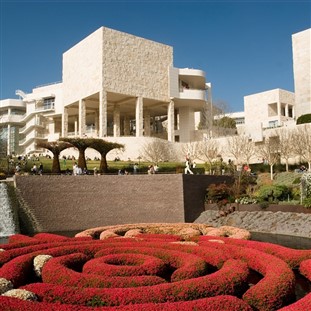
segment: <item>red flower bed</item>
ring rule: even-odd
[[[233,311],[238,310],[269,311],[278,310],[286,311],[301,310],[306,311],[311,309],[311,293],[295,302],[293,298],[295,279],[292,269],[299,268],[300,273],[311,281],[311,250],[301,251],[266,243],[226,238],[202,236],[196,239],[198,244],[189,245],[181,243],[182,238],[171,235],[151,234],[140,234],[133,238],[120,237],[97,240],[89,238],[68,238],[51,234],[40,234],[31,238],[21,235],[17,235],[10,238],[9,244],[0,246],[4,251],[0,252],[0,291],[2,279],[11,281],[15,289],[24,289],[35,294],[38,301],[28,301],[0,295],[0,310],[6,311],[47,310],[70,311],[103,310],[188,310]],[[38,255],[49,255],[53,256],[43,265],[41,277],[37,276],[34,270],[34,258]],[[255,271],[263,277],[256,284],[249,285],[250,271]]]

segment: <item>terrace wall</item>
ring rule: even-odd
[[[90,176],[65,176],[60,175],[42,176],[15,176],[15,183],[18,195],[22,203],[20,207],[21,222],[28,224],[28,231],[39,232],[74,231],[78,231],[93,227],[109,225],[132,223],[162,223],[193,222],[204,210],[204,202],[205,190],[211,183],[230,182],[230,178],[226,176],[192,175],[174,174],[157,174],[155,175],[132,175],[122,176],[112,175]]]

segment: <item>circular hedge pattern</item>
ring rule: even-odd
[[[298,269],[306,279],[311,280],[311,250],[296,250],[268,243],[199,234],[193,230],[200,230],[189,225],[192,234],[185,234],[186,225],[182,225],[183,234],[163,233],[148,233],[145,226],[131,226],[122,232],[111,228],[91,230],[95,234],[79,234],[80,237],[70,238],[52,234],[38,234],[33,237],[18,235],[11,236],[8,244],[0,245],[4,251],[0,252],[0,310],[6,311],[47,310],[67,311],[108,310],[196,310],[225,311],[278,310],[283,311],[311,309],[311,293],[296,301],[294,296],[295,276],[292,269]],[[115,234],[110,237],[100,240],[101,233],[108,231]],[[129,230],[135,230],[131,234],[125,235]],[[256,280],[251,276],[258,275]]]

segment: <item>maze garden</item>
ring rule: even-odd
[[[216,229],[206,225],[184,224],[137,224],[95,228],[84,231],[71,238],[53,234],[39,233],[32,237],[17,235],[10,236],[8,244],[0,244],[0,311],[23,311],[34,310],[39,311],[138,310],[180,310],[235,311],[278,311],[311,310],[311,292],[298,299],[295,295],[296,273],[300,274],[307,282],[311,282],[311,250],[297,250],[269,243],[251,241],[247,231],[229,227]]]

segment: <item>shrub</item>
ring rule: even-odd
[[[261,201],[275,202],[276,204],[279,200],[280,201],[288,200],[288,198],[291,198],[291,193],[290,188],[284,185],[264,185],[259,189],[258,196]]]
[[[301,178],[301,182],[302,186],[303,196],[308,198],[311,197],[311,173],[304,173],[302,177]]]
[[[267,209],[269,206],[269,202],[263,201],[265,202],[260,202],[259,205],[261,209]]]
[[[220,183],[222,184],[211,184],[207,189],[207,194],[206,196],[207,200],[217,204],[220,207],[227,204],[229,202],[228,198],[229,199],[231,192],[231,187],[224,183]]]
[[[303,203],[303,205],[304,207],[309,209],[310,207],[311,209],[311,198],[305,198],[302,203]]]
[[[297,118],[297,120],[296,124],[300,124],[311,123],[311,114],[304,114]]]

